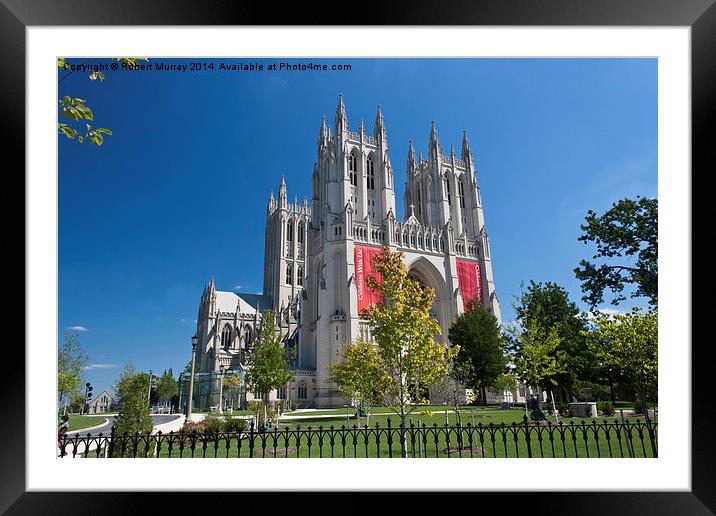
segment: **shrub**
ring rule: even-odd
[[[597,408],[598,412],[607,417],[614,415],[615,411],[613,405],[610,401],[599,401],[597,404]]]
[[[230,415],[224,415],[224,432],[244,432],[247,428],[247,420],[239,418],[234,418]]]
[[[560,402],[562,403],[557,404],[557,409],[559,413],[562,417],[572,417],[571,407],[570,407],[569,403],[564,402]]]
[[[219,433],[223,431],[225,426],[224,419],[218,415],[213,413],[206,414],[204,421],[204,428],[206,433],[214,434]]]
[[[128,375],[124,379],[121,387],[122,397],[122,405],[114,424],[115,435],[118,439],[112,444],[112,457],[144,457],[153,456],[156,444],[153,438],[148,440],[147,435],[154,429],[147,402],[147,392],[149,385],[149,375],[139,373]],[[136,434],[139,434],[139,438],[135,438]]]
[[[648,409],[648,405],[646,401],[640,399],[636,399],[634,403],[634,410],[636,414],[640,414],[641,415],[646,414],[646,413]]]
[[[533,421],[538,421],[547,419],[543,411],[538,409],[536,410],[531,411],[530,416]]]
[[[584,418],[588,418],[593,416],[592,411],[592,405],[588,404],[586,404],[584,408],[585,410]]]
[[[181,432],[186,433],[190,433],[194,432],[199,433],[204,433],[205,429],[205,421],[196,422],[192,421],[188,421],[184,423],[181,429]]]

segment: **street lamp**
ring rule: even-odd
[[[227,365],[223,364],[221,365],[220,366],[220,382],[219,405],[219,413],[223,413],[223,381],[225,372],[228,367]]]
[[[192,351],[191,372],[189,390],[189,396],[186,411],[186,421],[190,420],[191,416],[193,400],[193,394],[195,363],[196,352],[196,348],[198,343],[198,338],[195,334],[191,339],[192,345]]]

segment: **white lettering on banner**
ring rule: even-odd
[[[357,299],[361,302],[363,298],[364,288],[363,259],[363,249],[357,247],[356,252],[356,275]]]

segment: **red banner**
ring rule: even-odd
[[[481,276],[481,270],[479,262],[460,260],[456,260],[458,280],[459,287],[461,291],[463,300],[463,310],[466,309],[468,301],[475,298],[481,303],[483,302]]]
[[[363,246],[355,245],[354,250],[355,277],[357,292],[357,302],[358,314],[376,304],[381,298],[380,294],[372,290],[368,287],[368,278],[372,275],[379,283],[382,279],[382,275],[374,271],[372,261],[374,256],[382,253],[382,249],[377,247]]]

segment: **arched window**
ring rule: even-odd
[[[287,241],[293,241],[293,222],[289,220],[287,223]]]
[[[302,286],[303,284],[303,267],[299,265],[297,269],[297,285]]]
[[[367,160],[367,189],[371,190],[375,189],[375,180],[374,167],[373,156],[374,155],[370,154]]]
[[[247,325],[244,328],[244,335],[243,339],[244,343],[244,348],[247,349],[249,348],[253,341],[253,334],[251,326]]]
[[[422,202],[422,193],[421,188],[422,187],[418,186],[417,193],[417,201],[418,215],[421,216],[422,214],[422,208],[421,210]]]
[[[293,272],[292,265],[288,264],[286,268],[286,283],[292,285],[293,285]]]
[[[307,391],[306,386],[304,380],[300,380],[300,381],[297,388],[297,395],[298,399],[306,399],[307,397]]]
[[[221,338],[222,347],[226,348],[230,347],[231,341],[231,336],[232,332],[230,324],[226,324],[223,329],[222,331]]]
[[[351,184],[353,186],[358,186],[357,171],[357,158],[355,153],[356,152],[352,151],[349,157],[349,172]]]
[[[460,202],[460,208],[465,208],[464,184],[462,178],[460,178],[459,180],[458,178],[458,187],[459,191],[458,191]]]
[[[299,222],[297,230],[297,239],[299,243],[303,243],[303,239],[304,227],[303,222]]]
[[[446,173],[445,178],[445,187],[448,204],[451,205],[451,194],[449,178]]]

